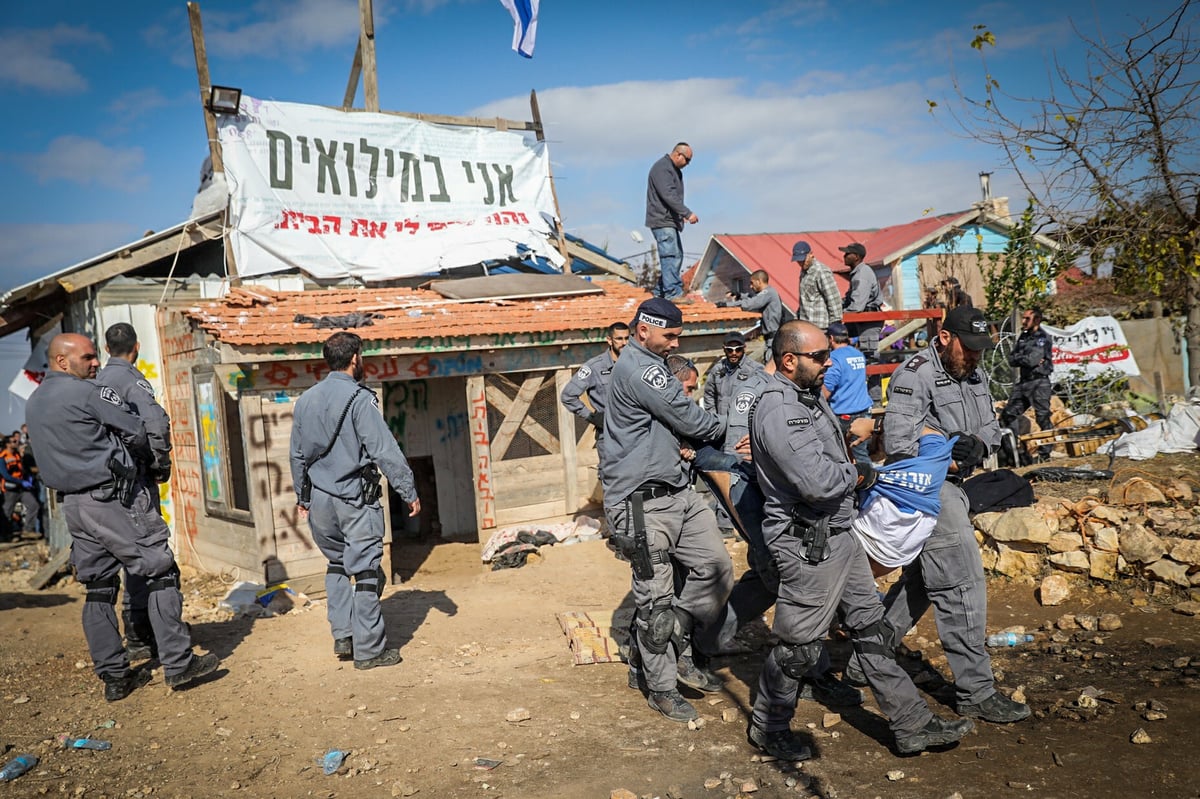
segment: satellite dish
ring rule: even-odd
[[[640,244],[645,240],[642,235],[638,230],[633,230],[629,233],[633,241]]]

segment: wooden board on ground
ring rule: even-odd
[[[568,611],[557,613],[556,618],[568,640],[574,665],[611,662],[624,662],[622,647],[627,643],[629,626],[633,615],[633,609],[619,609],[615,611],[586,612]]]
[[[48,563],[31,577],[29,583],[30,587],[36,590],[42,588],[60,572],[66,568],[70,555],[70,548],[66,547],[52,554]]]

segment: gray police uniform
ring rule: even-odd
[[[639,492],[643,503],[645,529],[654,573],[650,579],[632,578],[632,591],[636,605],[637,641],[649,691],[662,692],[673,690],[677,682],[676,657],[669,649],[677,618],[684,629],[694,623],[702,628],[718,619],[733,582],[733,566],[720,538],[713,512],[690,486],[690,467],[680,454],[680,438],[714,442],[724,433],[724,423],[687,397],[680,383],[667,370],[663,359],[632,340],[622,351],[610,380],[604,435],[599,444],[603,473],[604,509],[614,535],[634,536],[630,497]],[[687,571],[687,579],[676,598],[672,559]]]
[[[64,515],[72,540],[71,560],[80,582],[88,589],[83,612],[83,626],[97,675],[123,676],[129,667],[114,611],[121,567],[149,582],[148,610],[160,661],[168,677],[185,672],[193,658],[190,635],[182,619],[182,595],[179,590],[179,572],[169,545],[169,530],[153,503],[145,484],[137,483],[130,505],[124,507],[115,492],[109,464],[113,459],[127,469],[152,456],[142,420],[129,409],[115,390],[62,372],[50,371],[27,403],[27,420],[31,437],[38,442],[38,466],[45,485],[62,493]]]
[[[170,419],[167,413],[157,402],[153,388],[137,367],[123,358],[114,357],[96,374],[95,383],[115,389],[126,404],[144,423],[152,455],[151,461],[138,464],[155,510],[161,513],[161,507],[158,484],[169,478],[171,467],[170,453],[172,448]],[[125,610],[129,615],[126,619],[126,635],[133,641],[149,643],[152,635],[145,615],[148,601],[148,587],[144,579],[127,572],[123,602]],[[131,637],[129,628],[130,624],[136,626]]]
[[[761,311],[761,330],[765,344],[765,353],[769,356],[774,338],[783,321],[782,302],[776,289],[770,285],[766,285],[761,291],[735,301],[729,302],[723,301],[717,304],[724,307],[732,305],[748,311]]]
[[[1052,392],[1049,378],[1053,371],[1053,345],[1050,335],[1039,327],[1036,331],[1025,331],[1021,333],[1009,358],[1010,365],[1018,369],[1018,379],[1001,414],[1001,425],[1014,428],[1015,420],[1032,405],[1039,428],[1043,430],[1051,429],[1050,402]],[[1043,456],[1048,455],[1052,447],[1044,445],[1038,449]]]
[[[752,724],[768,732],[787,730],[796,705],[800,679],[819,660],[824,636],[840,608],[879,705],[897,736],[919,731],[933,716],[886,644],[891,639],[866,556],[856,536],[848,534],[855,509],[856,468],[848,458],[839,425],[827,402],[816,393],[803,391],[783,375],[775,375],[758,402],[750,425],[753,460],[766,501],[763,540],[779,571],[779,592],[773,630],[781,640],[765,660],[752,713]],[[828,533],[823,560],[819,541],[809,543],[801,531],[824,528]]]
[[[995,693],[990,657],[985,647],[986,583],[979,549],[968,513],[968,501],[954,474],[940,490],[942,508],[935,526],[919,557],[907,566],[885,600],[888,619],[895,631],[908,631],[932,603],[941,642],[954,677],[959,703],[978,703]],[[935,348],[931,346],[910,358],[892,374],[883,426],[884,445],[889,457],[916,455],[922,430],[927,425],[947,435],[963,430],[980,438],[991,453],[999,446],[1000,434],[986,377],[981,368],[961,382],[948,375]]]
[[[759,374],[763,373],[763,365],[743,355],[742,360],[735,366],[730,364],[727,358],[721,358],[706,372],[703,394],[705,408],[722,420],[728,416],[732,398],[736,394]],[[729,447],[725,451],[732,451]]]
[[[588,360],[573,376],[561,393],[560,400],[563,406],[583,420],[594,424],[601,419],[593,417],[593,413],[603,414],[606,410],[608,386],[614,365],[610,352],[606,351]],[[585,391],[594,410],[589,410],[583,403],[580,398]],[[602,428],[597,428],[597,434],[602,433]]]
[[[307,391],[296,401],[291,438],[291,472],[301,506],[300,492],[306,463],[312,487],[308,519],[315,543],[329,561],[325,583],[327,592],[327,614],[334,640],[352,637],[355,661],[368,660],[381,654],[386,645],[386,634],[379,601],[386,578],[381,569],[385,528],[382,506],[378,499],[368,504],[364,502],[361,471],[374,463],[407,504],[418,500],[412,471],[380,412],[375,393],[358,384],[345,372],[333,372]],[[340,415],[348,407],[341,429],[326,456],[316,460],[332,441]]]

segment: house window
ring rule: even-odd
[[[733,278],[731,292],[737,295],[741,295],[747,292],[744,278],[740,277]]]
[[[212,515],[250,521],[248,480],[239,404],[219,383],[216,375],[211,371],[199,371],[193,374],[194,394],[199,432],[198,441],[202,489],[206,510]]]

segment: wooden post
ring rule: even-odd
[[[548,164],[548,173],[555,210],[555,225],[557,240],[557,248],[566,260],[563,273],[570,274],[570,257],[567,250],[561,218],[561,212],[553,180],[552,167]],[[544,130],[535,89],[531,91],[530,100],[532,117],[535,127],[535,135],[539,142],[545,142]]]
[[[560,403],[556,403],[558,414],[558,431],[564,471],[564,493],[565,509],[567,514],[573,514],[580,508],[580,497],[578,483],[577,455],[575,435],[575,415]],[[555,374],[555,393],[559,398],[572,376],[571,369],[558,369]]]
[[[364,88],[364,107],[367,111],[376,112],[380,111],[378,92],[376,55],[375,48],[375,35],[373,23],[373,0],[359,0],[360,18],[360,43],[362,75]]]
[[[467,404],[472,445],[472,455],[471,459],[476,518],[480,545],[485,545],[491,532],[496,526],[495,496],[492,485],[491,448],[485,381],[484,376],[471,376],[466,379]]]
[[[356,44],[356,48],[352,63],[350,74],[343,102],[343,109],[348,110],[352,108],[355,96],[357,92],[359,82],[362,69],[362,42],[361,37]]]
[[[187,5],[202,106],[208,143],[214,176],[224,172],[221,145],[218,137],[215,117],[208,105],[211,84],[203,35],[200,8],[198,2],[188,2]],[[222,234],[227,271],[232,283],[236,280],[238,273],[234,256],[227,237]]]
[[[1156,370],[1153,374],[1156,397],[1160,412],[1165,420],[1170,410],[1168,406],[1162,373]]]

